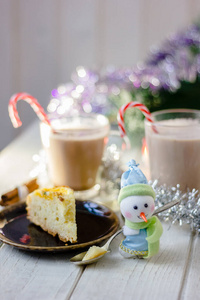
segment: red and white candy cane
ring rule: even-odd
[[[125,129],[124,118],[124,114],[126,110],[130,108],[137,107],[144,115],[147,120],[153,124],[153,120],[150,112],[146,106],[139,102],[135,102],[130,102],[126,104],[123,105],[119,110],[117,120],[118,118],[118,124],[120,132],[121,137],[124,137],[126,133]],[[152,129],[156,132],[157,132],[156,128],[153,126],[154,128]]]
[[[21,126],[22,124],[21,120],[20,120],[16,106],[16,105],[19,100],[23,100],[30,104],[30,105],[33,109],[41,121],[51,126],[50,122],[44,110],[40,104],[38,103],[37,99],[30,95],[26,93],[16,93],[18,94],[14,94],[10,99],[8,107],[9,115],[12,123],[15,128],[17,128]]]

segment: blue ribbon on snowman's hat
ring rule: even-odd
[[[142,171],[138,168],[139,164],[137,164],[135,160],[131,159],[127,164],[129,168],[129,170],[128,170],[122,174],[121,181],[121,188],[123,188],[126,186],[139,183],[146,184],[148,184],[148,182],[145,176]]]
[[[128,162],[129,170],[128,170],[122,174],[121,181],[121,188],[118,199],[119,204],[124,198],[135,195],[148,195],[155,199],[155,193],[152,187],[149,185],[147,180],[145,176],[142,171],[138,168],[139,164],[135,164],[137,163],[133,159]]]

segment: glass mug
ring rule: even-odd
[[[74,190],[77,197],[90,197],[97,193],[96,179],[98,170],[100,166],[104,149],[108,136],[110,127],[108,119],[104,116],[99,114],[83,114],[71,117],[56,119],[51,121],[53,130],[47,125],[43,123],[40,124],[40,130],[42,143],[46,153],[48,170],[51,183],[55,186],[68,186]]]
[[[149,160],[151,179],[157,179],[159,184],[165,184],[168,186],[173,186],[180,185],[181,190],[186,191],[189,187],[190,191],[194,188],[200,190],[200,111],[196,110],[182,109],[173,109],[169,110],[165,110],[152,113],[152,115],[154,122],[154,126],[145,119],[145,134],[149,155]]]

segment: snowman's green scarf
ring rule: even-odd
[[[148,254],[143,258],[148,258],[156,254],[159,250],[159,240],[162,234],[163,230],[162,226],[159,220],[155,215],[148,220],[148,222],[141,222],[135,223],[128,221],[130,220],[125,219],[125,225],[130,228],[133,229],[137,230],[144,229],[146,228],[147,232],[147,237],[146,239],[148,243]]]

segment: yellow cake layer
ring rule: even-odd
[[[58,234],[60,240],[66,242],[68,241],[73,242],[77,242],[77,233],[76,216],[75,199],[74,194],[72,189],[65,187],[57,187],[55,188],[48,188],[38,189],[33,192],[27,196],[27,216],[30,221],[35,224],[41,227],[45,231],[54,236]]]

